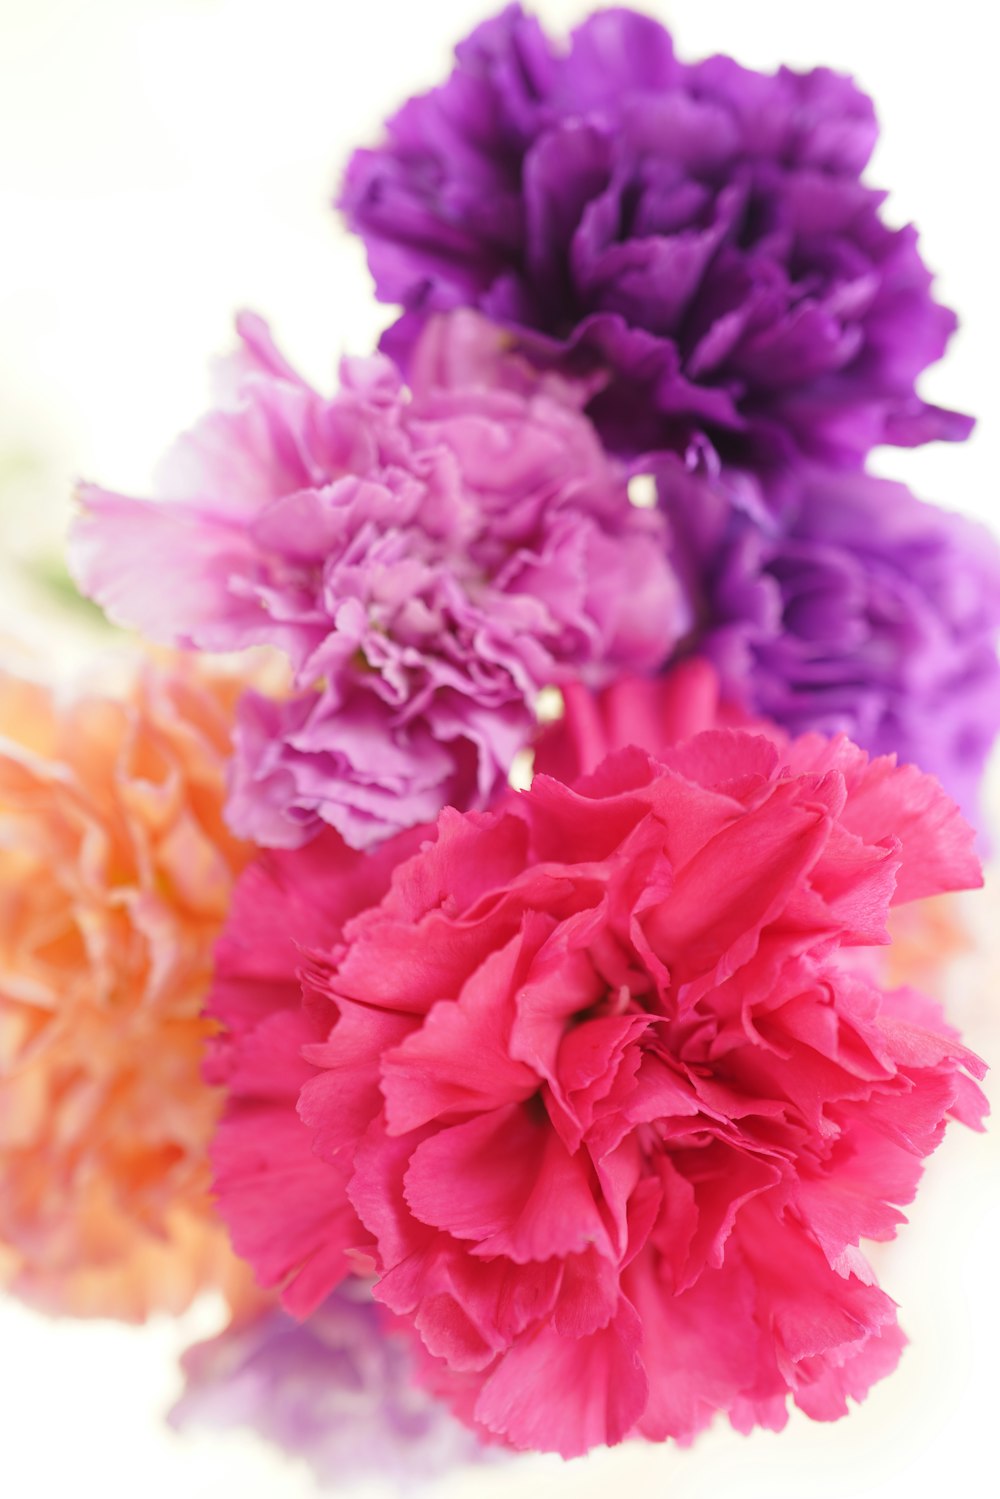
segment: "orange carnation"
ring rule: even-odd
[[[11,1288],[47,1310],[137,1319],[154,1310],[180,1311],[206,1284],[234,1289],[240,1275],[208,1194],[207,1146],[217,1116],[217,1098],[200,1079],[202,1052],[209,1026],[200,1013],[211,971],[214,940],[227,911],[232,882],[253,851],[230,834],[221,817],[232,708],[239,686],[179,662],[138,669],[125,695],[60,702],[51,691],[0,672],[0,1274]]]
[[[893,911],[889,924],[892,945],[885,950],[885,982],[891,986],[912,986],[941,997],[947,974],[952,964],[972,947],[971,935],[964,922],[961,896],[951,892]]]

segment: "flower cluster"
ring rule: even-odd
[[[145,500],[84,484],[70,545],[76,579],[112,618],[178,653],[140,666],[121,693],[68,697],[0,676],[0,1279],[47,1309],[138,1318],[217,1285],[229,1295],[230,1325],[185,1358],[187,1385],[173,1421],[251,1425],[333,1483],[380,1470],[411,1478],[502,1448],[575,1455],[629,1438],[689,1441],[719,1415],[740,1431],[784,1425],[790,1407],[833,1420],[894,1367],[905,1339],[862,1245],[891,1238],[950,1119],[981,1127],[983,1067],[925,991],[962,939],[952,893],[982,883],[975,845],[984,762],[1000,727],[1000,550],[986,533],[865,469],[873,445],[963,438],[969,422],[918,398],[917,376],[942,353],[955,319],[934,301],[913,230],[892,228],[863,173],[876,136],[871,101],[832,71],[751,73],[725,57],[682,63],[660,24],[622,8],[591,15],[560,49],[514,4],[462,42],[452,76],[393,116],[382,144],[350,160],[340,204],[365,241],[379,296],[403,308],[376,357],[345,360],[331,396],[301,378],[255,315],[243,314],[212,412],[178,442]],[[195,665],[195,653],[233,653],[225,667]]]
[[[604,453],[568,385],[534,380],[518,361],[505,358],[497,334],[473,317],[430,329],[408,391],[385,359],[344,364],[341,392],[330,401],[306,385],[280,358],[260,321],[244,317],[234,399],[184,439],[162,472],[160,503],[142,502],[85,486],[74,540],[77,575],[113,617],[168,642],[224,651],[265,644],[281,647],[292,661],[296,690],[282,702],[248,692],[241,705],[229,819],[240,833],[266,845],[295,846],[329,823],[359,848],[434,816],[442,807],[486,804],[533,733],[535,700],[543,687],[575,674],[597,684],[620,670],[655,670],[684,629],[687,620],[668,560],[663,518],[630,506],[624,476]]]
[[[967,419],[923,404],[914,393],[915,378],[944,351],[955,317],[933,300],[913,229],[891,229],[882,216],[883,194],[860,180],[877,136],[873,104],[849,79],[825,69],[763,76],[720,56],[690,66],[677,60],[670,37],[655,20],[621,8],[598,12],[577,27],[564,51],[515,3],[481,26],[457,48],[455,71],[445,84],[407,102],[389,122],[383,144],[354,154],[339,199],[350,223],[364,238],[379,297],[405,309],[383,345],[404,362],[429,314],[472,305],[512,332],[540,363],[605,371],[606,383],[589,408],[609,443],[633,453],[666,448],[686,456],[709,447],[726,460],[776,461],[802,453],[843,463],[881,442],[906,444],[967,435]]]

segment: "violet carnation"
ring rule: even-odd
[[[243,353],[232,374],[230,399],[183,440],[160,476],[161,501],[147,503],[84,485],[72,544],[78,578],[112,617],[159,640],[220,652],[266,643],[284,649],[295,671],[295,690],[282,701],[247,692],[240,707],[228,815],[233,828],[261,844],[296,845],[329,823],[359,848],[433,816],[446,803],[462,808],[488,802],[533,731],[536,695],[547,685],[578,677],[597,685],[622,670],[655,670],[688,623],[666,552],[665,519],[630,506],[624,475],[606,455],[579,404],[586,392],[533,371],[504,351],[502,337],[472,313],[459,314],[431,326],[415,355],[410,392],[385,358],[344,362],[340,393],[322,397],[284,363],[258,319],[242,318]]]
[[[187,1351],[182,1361],[187,1384],[169,1419],[179,1430],[198,1425],[250,1428],[293,1456],[306,1460],[320,1483],[339,1486],[352,1478],[396,1478],[403,1487],[482,1456],[481,1444],[442,1405],[416,1384],[407,1340],[389,1325],[391,1320],[356,1280],[339,1289],[303,1324],[272,1306]]]
[[[609,444],[628,452],[667,449],[686,454],[710,444],[723,459],[757,463],[796,452],[851,463],[877,443],[909,444],[968,435],[968,419],[924,404],[914,393],[915,377],[942,354],[956,318],[934,301],[913,228],[893,229],[882,219],[883,194],[860,180],[878,133],[872,103],[850,80],[827,69],[760,75],[720,55],[690,66],[677,61],[669,35],[656,21],[622,8],[597,12],[576,28],[565,50],[548,39],[537,21],[512,4],[458,45],[456,69],[444,84],[407,102],[389,122],[383,144],[354,154],[339,199],[350,223],[364,238],[379,297],[405,309],[383,346],[405,364],[420,326],[435,312],[468,304],[511,329],[539,362],[608,370],[608,384],[589,407]]]
[[[690,1439],[721,1411],[740,1429],[782,1426],[789,1397],[812,1417],[834,1420],[894,1366],[903,1342],[891,1300],[877,1285],[859,1242],[891,1238],[950,1116],[977,1126],[986,1103],[968,1075],[983,1072],[931,1002],[908,990],[884,992],[863,961],[885,941],[890,906],[979,881],[969,830],[929,776],[813,735],[789,745],[741,730],[711,730],[650,755],[632,745],[571,786],[546,774],[492,813],[442,813],[436,826],[383,844],[373,857],[355,854],[329,833],[306,849],[265,853],[243,877],[221,949],[212,1010],[224,1027],[215,1059],[229,1099],[213,1152],[220,1210],[264,1283],[285,1284],[287,1305],[305,1314],[353,1270],[378,1275],[374,1295],[410,1328],[423,1380],[475,1429],[512,1447],[574,1453],[631,1436]],[[701,679],[687,675],[695,711],[647,681],[598,706],[572,758],[633,721],[665,737],[713,705]]]
[[[672,463],[660,472],[660,502],[671,523],[672,560],[685,581],[696,618],[695,647],[715,664],[727,694],[749,711],[764,715],[792,732],[843,732],[873,755],[894,754],[935,776],[975,822],[985,759],[1000,728],[1000,548],[985,528],[953,512],[919,501],[903,485],[866,475],[795,466],[766,494],[749,478],[725,486],[701,481]]]

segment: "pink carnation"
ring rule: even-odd
[[[629,505],[624,472],[607,457],[581,407],[587,391],[538,375],[503,350],[500,336],[474,314],[460,313],[431,325],[418,352],[409,392],[384,358],[343,363],[341,391],[331,399],[317,393],[284,362],[259,319],[240,319],[243,350],[231,368],[226,403],[186,436],[163,469],[156,504],[83,485],[72,550],[77,577],[114,619],[159,640],[218,652],[271,644],[289,655],[296,691],[282,702],[248,692],[241,706],[228,816],[234,829],[262,844],[295,847],[329,823],[357,848],[434,817],[442,807],[486,805],[535,728],[534,703],[540,688],[580,677],[597,686],[622,670],[645,671],[658,667],[688,624],[667,555],[664,519]]]
[[[883,993],[857,956],[885,941],[889,906],[980,880],[969,829],[933,780],[890,759],[871,760],[843,738],[781,744],[741,729],[715,729],[650,753],[621,749],[573,787],[545,774],[493,813],[453,813],[362,860],[331,835],[302,852],[267,855],[246,874],[221,956],[214,1010],[230,1029],[215,1063],[231,1094],[215,1153],[219,1199],[240,1250],[300,1315],[316,1305],[350,1268],[379,1275],[375,1295],[411,1328],[427,1381],[474,1428],[513,1447],[573,1454],[632,1435],[688,1440],[721,1410],[739,1430],[784,1424],[788,1397],[815,1419],[835,1419],[895,1365],[903,1342],[892,1301],[878,1286],[858,1244],[892,1237],[949,1116],[980,1124],[982,1064],[960,1045],[935,1005],[907,988]],[[625,691],[640,717],[660,689],[648,683]],[[301,1001],[293,977],[293,938],[306,950]]]
[[[559,718],[541,731],[534,746],[533,770],[570,783],[595,770],[610,753],[635,745],[655,755],[708,728],[741,728],[765,735],[784,748],[789,737],[772,723],[752,718],[742,706],[722,698],[720,678],[712,665],[703,657],[689,657],[654,678],[620,677],[596,694],[576,682],[563,689],[563,710]]]

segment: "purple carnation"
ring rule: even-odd
[[[959,515],[919,501],[903,485],[862,474],[805,467],[791,470],[767,495],[749,478],[726,485],[698,479],[672,461],[659,475],[660,502],[671,523],[673,561],[686,582],[698,621],[692,641],[716,664],[730,697],[797,734],[814,730],[828,735],[841,731],[874,756],[892,753],[938,778],[974,821],[985,759],[1000,727],[1000,548],[987,530]]]
[[[243,345],[227,403],[184,438],[161,475],[159,503],[132,499],[84,485],[72,540],[74,567],[83,587],[117,620],[163,642],[214,651],[273,644],[288,654],[296,690],[281,701],[246,692],[240,707],[228,816],[235,830],[263,845],[297,846],[328,822],[357,848],[434,817],[446,803],[462,809],[487,803],[534,732],[536,698],[543,687],[579,678],[595,686],[620,672],[655,671],[690,622],[667,557],[665,519],[630,505],[624,473],[607,456],[579,406],[587,391],[536,373],[504,350],[502,337],[471,312],[432,323],[414,356],[410,392],[386,358],[344,363],[341,392],[329,400],[312,389],[280,357],[258,319],[242,319]]]
[[[384,1311],[348,1282],[302,1324],[275,1307],[189,1350],[183,1358],[186,1387],[170,1418],[173,1426],[249,1427],[284,1450],[307,1461],[320,1482],[340,1486],[351,1479],[391,1477],[405,1482],[432,1477],[455,1465],[481,1459],[484,1450],[474,1436],[416,1383],[406,1339],[384,1326]]]
[[[445,84],[408,102],[388,123],[384,144],[353,156],[339,199],[350,223],[364,238],[379,297],[405,310],[382,344],[406,368],[418,330],[435,311],[473,305],[516,334],[538,362],[608,374],[588,408],[610,446],[629,453],[661,450],[757,465],[800,453],[852,465],[877,443],[908,445],[967,436],[969,419],[926,405],[914,394],[916,376],[943,353],[955,316],[934,301],[913,228],[892,229],[881,218],[884,194],[860,182],[878,132],[871,102],[849,79],[828,70],[758,74],[720,56],[689,66],[676,59],[669,34],[654,20],[621,8],[596,13],[576,29],[565,49],[552,44],[535,19],[513,4],[457,47],[457,67]]]

